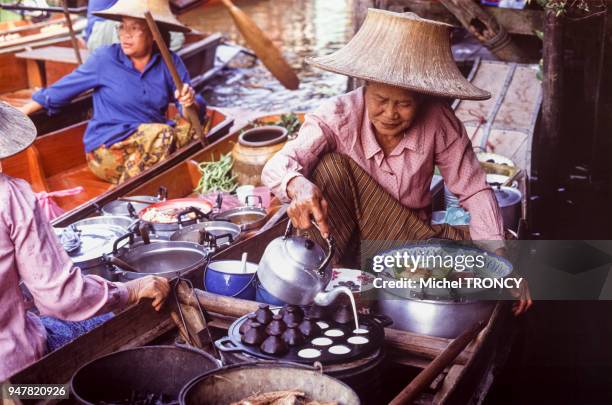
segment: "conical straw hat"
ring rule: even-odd
[[[124,17],[130,17],[134,18],[145,19],[145,12],[150,11],[155,21],[161,25],[172,31],[187,32],[192,31],[180,22],[171,12],[169,4],[169,0],[120,0],[114,5],[107,9],[92,13],[100,17],[119,21]]]
[[[18,153],[30,146],[36,137],[37,131],[35,126],[31,120],[24,114],[15,108],[3,102],[0,102],[0,160]]]
[[[450,44],[450,25],[421,18],[413,13],[398,13],[375,9],[368,9],[368,13],[362,27],[346,45],[337,51],[327,56],[306,59],[308,63],[326,70],[370,81],[378,82],[409,89],[418,92],[438,96],[463,99],[482,100],[490,98],[490,93],[474,86],[464,78],[453,60]]]

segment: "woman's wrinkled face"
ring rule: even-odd
[[[145,21],[143,20],[126,17],[124,17],[118,28],[118,32],[120,40],[121,47],[124,53],[129,57],[144,57],[152,52],[153,40],[152,35]]]
[[[379,135],[388,136],[396,136],[404,133],[413,123],[417,114],[417,110],[420,99],[418,94],[409,90],[383,84],[371,82],[367,85],[365,93],[365,100],[370,121]]]

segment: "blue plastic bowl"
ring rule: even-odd
[[[204,284],[207,291],[221,295],[250,300],[255,300],[256,296],[256,273],[258,265],[253,263],[247,262],[247,272],[241,273],[241,261],[235,260],[223,260],[209,263],[204,278]]]
[[[276,306],[284,306],[285,302],[277,298],[266,290],[258,280],[256,283],[256,301]]]

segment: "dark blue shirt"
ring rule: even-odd
[[[165,118],[169,102],[176,102],[174,96],[175,86],[170,73],[159,53],[155,52],[145,69],[142,73],[134,68],[132,62],[124,53],[119,44],[98,48],[80,67],[51,86],[35,93],[32,98],[47,109],[51,116],[78,95],[89,90],[93,90],[93,116],[88,125],[84,138],[86,152],[92,151],[102,145],[107,147],[128,137],[143,123],[160,123],[175,124]],[[189,75],[180,57],[172,53],[174,63],[183,82],[190,83]],[[202,97],[197,96],[201,117],[205,115],[206,105]],[[180,112],[181,107],[177,104]]]
[[[119,0],[88,0],[87,17],[87,25],[84,32],[83,36],[86,41],[91,34],[94,24],[99,21],[104,21],[105,19],[96,16],[91,13],[103,10],[110,8]]]

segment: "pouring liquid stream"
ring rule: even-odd
[[[343,286],[338,287],[334,288],[334,290],[337,290],[338,294],[342,293],[348,296],[350,300],[352,307],[355,325],[355,333],[358,333],[360,331],[359,327],[359,323],[356,304],[352,291],[347,287]]]

